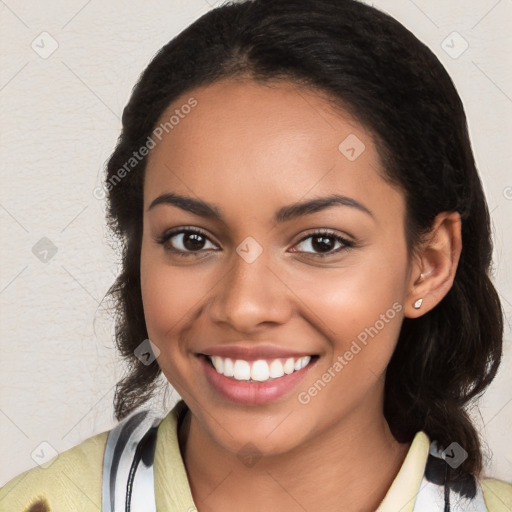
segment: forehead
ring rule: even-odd
[[[262,83],[250,81],[223,80],[188,92],[172,103],[161,116],[160,127],[174,115],[172,129],[168,126],[149,155],[145,180],[144,200],[146,204],[159,194],[172,191],[200,197],[221,204],[225,202],[233,204],[237,199],[247,204],[253,200],[279,203],[335,193],[347,195],[366,204],[386,202],[388,207],[397,206],[393,214],[403,213],[403,198],[401,193],[384,181],[379,155],[372,134],[347,113],[338,108],[334,109],[328,101],[314,91],[288,82]],[[192,99],[197,102],[193,108],[181,108]]]

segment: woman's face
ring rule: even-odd
[[[144,311],[149,337],[160,352],[157,360],[166,377],[190,407],[194,419],[215,442],[234,453],[249,443],[263,453],[282,453],[340,427],[363,429],[383,420],[382,408],[384,373],[399,335],[410,274],[404,231],[405,205],[403,194],[384,181],[376,148],[368,131],[348,116],[334,111],[315,93],[284,82],[272,86],[226,80],[193,91],[172,104],[161,118],[163,123],[175,116],[168,126],[153,133],[156,144],[149,156],[145,178],[141,280]]]

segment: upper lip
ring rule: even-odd
[[[305,351],[295,351],[272,345],[262,345],[249,347],[238,345],[221,345],[217,346],[211,347],[200,352],[201,354],[209,356],[218,356],[226,358],[247,360],[248,361],[254,361],[260,359],[295,358],[316,355],[311,352]]]

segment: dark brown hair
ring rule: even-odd
[[[399,22],[376,9],[354,0],[258,0],[227,3],[207,13],[163,47],[143,72],[124,111],[122,133],[107,166],[108,224],[122,244],[122,271],[109,292],[116,305],[116,343],[129,366],[127,375],[116,385],[115,414],[120,420],[152,396],[160,370],[156,360],[146,367],[134,355],[135,348],[148,337],[141,298],[140,271],[145,157],[119,179],[119,172],[137,149],[145,144],[166,107],[183,94],[226,77],[248,77],[256,81],[285,80],[321,91],[348,110],[376,136],[387,178],[403,190],[407,207],[406,223],[408,248],[412,250],[431,226],[437,213],[454,210],[461,214],[463,247],[453,286],[437,307],[417,319],[404,319],[398,342],[386,373],[384,414],[395,437],[402,442],[411,441],[417,431],[423,430],[443,448],[456,440],[468,453],[468,459],[450,476],[455,482],[466,474],[479,475],[483,464],[478,433],[468,417],[467,406],[485,390],[497,372],[502,352],[503,322],[500,300],[490,278],[492,247],[489,212],[474,161],[463,106],[452,81],[435,55]]]

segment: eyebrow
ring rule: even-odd
[[[274,223],[282,223],[306,215],[312,214],[336,205],[341,205],[354,208],[374,218],[373,214],[368,208],[358,201],[349,197],[337,194],[313,199],[307,201],[294,203],[281,208],[274,214]],[[177,194],[173,193],[166,193],[155,198],[151,203],[147,210],[148,212],[159,205],[165,204],[172,205],[196,215],[225,223],[219,208],[215,205],[209,203],[203,200]]]

